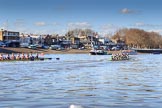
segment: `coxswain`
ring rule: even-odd
[[[0,54],[0,60],[4,60],[3,54]]]

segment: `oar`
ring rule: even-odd
[[[52,60],[53,59],[60,60],[60,58],[58,57],[56,58],[46,58],[44,59]]]
[[[60,60],[60,58],[56,58],[56,60]]]
[[[46,58],[44,59],[52,60],[52,58]]]
[[[60,58],[58,57],[56,58],[42,58],[40,59],[52,60],[53,59],[60,60]]]
[[[39,60],[52,60],[53,59],[60,60],[60,58],[56,57],[58,58],[39,58]]]

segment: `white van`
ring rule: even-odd
[[[52,50],[56,50],[61,48],[61,46],[59,45],[51,45],[49,48]]]

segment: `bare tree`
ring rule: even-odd
[[[130,28],[132,29],[121,29],[116,32],[116,33],[112,38],[112,39],[121,40],[121,39],[124,40],[127,45],[131,47],[144,48],[161,48],[162,46],[162,36],[160,34],[153,32],[146,32],[146,31],[134,28]]]

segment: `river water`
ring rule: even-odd
[[[52,60],[42,61],[24,61],[14,62],[0,62],[0,108],[68,108],[73,105],[75,105],[75,108],[160,108],[162,101],[162,55],[143,54],[130,56],[131,59],[127,61],[110,61],[110,55],[100,56],[94,56],[86,54],[60,54],[54,55],[46,55],[46,57],[52,57]],[[56,56],[60,58],[60,60],[55,60]]]

